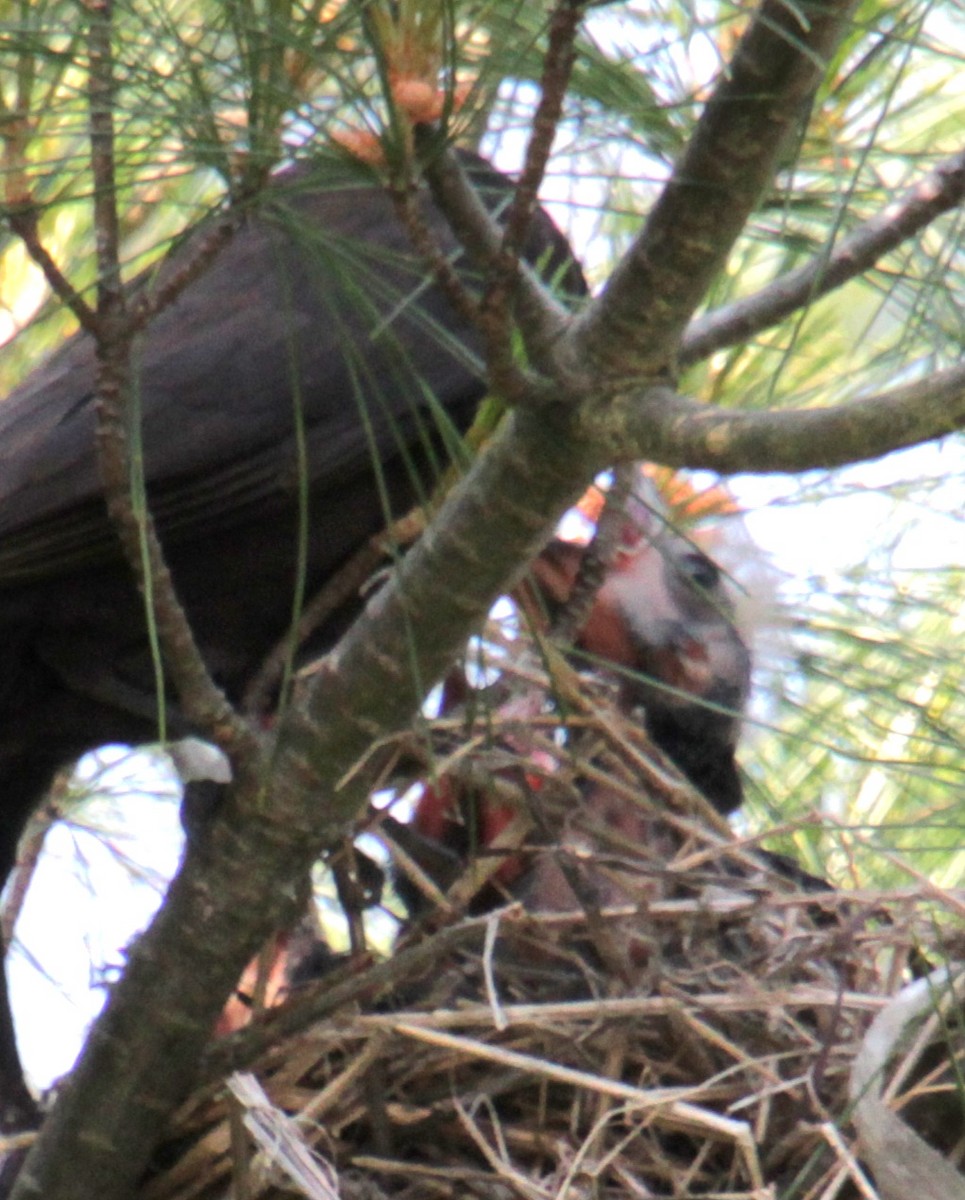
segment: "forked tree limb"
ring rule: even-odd
[[[850,21],[853,0],[833,0],[788,6],[781,0],[764,0],[738,44],[733,60],[720,75],[685,150],[628,252],[615,268],[599,297],[581,314],[569,348],[570,362],[597,379],[673,377],[679,340],[714,279],[723,268],[735,242],[776,171],[785,142],[805,116],[834,49]]]

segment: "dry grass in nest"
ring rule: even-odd
[[[160,1168],[142,1191],[147,1200],[219,1197],[341,1196],[347,1199],[474,1197],[492,1200],[579,1200],[607,1197],[700,1197],[710,1200],[926,1198],[927,1190],[889,1179],[888,1146],[862,1158],[853,1123],[852,1070],[859,1057],[865,1145],[880,1125],[881,1068],[888,1059],[886,1107],[916,1127],[951,1173],[937,1195],[950,1200],[965,1146],[962,995],[907,1049],[894,1050],[911,1025],[907,1013],[885,1030],[880,1017],[922,953],[936,964],[964,956],[960,932],[965,896],[933,889],[870,893],[814,892],[762,861],[712,819],[700,820],[677,780],[647,751],[639,732],[596,695],[577,710],[582,759],[530,728],[526,755],[537,742],[561,761],[541,799],[569,806],[560,842],[533,853],[560,863],[580,902],[567,912],[527,912],[519,902],[475,918],[461,915],[451,897],[467,892],[464,879],[449,889],[450,911],[404,936],[391,959],[347,963],[241,1033],[214,1046],[206,1069],[211,1082],[180,1113]],[[643,812],[649,835],[641,842],[616,839],[587,812],[574,817],[573,799],[588,783],[605,784]],[[924,1007],[931,1012],[950,988],[935,976]],[[464,751],[457,756],[468,770],[489,750]],[[924,1167],[905,1146],[899,1156],[914,1173]],[[875,1016],[877,1037],[864,1041]]]

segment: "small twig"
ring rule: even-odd
[[[252,1191],[251,1168],[251,1157],[244,1126],[244,1106],[239,1098],[233,1091],[229,1091],[227,1103],[231,1161],[232,1193],[232,1200],[250,1200]]]
[[[839,1172],[834,1179],[835,1188],[831,1194],[839,1194],[842,1185],[847,1177],[853,1182],[863,1200],[881,1200],[881,1197],[861,1167],[852,1148],[846,1144],[839,1130],[832,1121],[824,1121],[818,1127],[820,1132],[838,1158],[840,1165]],[[826,1190],[821,1196],[830,1194]]]
[[[226,1082],[241,1114],[244,1125],[255,1142],[268,1165],[294,1184],[296,1193],[326,1200],[339,1200],[338,1180],[334,1167],[310,1147],[294,1120],[272,1103],[254,1076],[235,1074]]]
[[[365,954],[367,950],[365,926],[363,916],[365,901],[363,889],[359,881],[355,847],[350,836],[344,840],[341,852],[332,858],[331,865],[338,900],[348,927],[351,953],[353,957]]]
[[[732,1119],[689,1103],[687,1098],[700,1092],[694,1085],[645,1088],[602,1077],[589,1071],[580,1070],[476,1039],[453,1035],[400,1020],[389,1021],[389,1026],[402,1035],[427,1044],[451,1050],[472,1059],[487,1061],[537,1077],[570,1085],[625,1101],[640,1111],[653,1113],[656,1121],[670,1128],[721,1136],[743,1146],[749,1137],[746,1122]]]
[[[488,1164],[494,1176],[508,1186],[513,1196],[520,1200],[552,1200],[553,1194],[547,1189],[536,1185],[520,1171],[512,1166],[502,1146],[503,1153],[497,1153],[483,1135],[458,1097],[453,1097],[453,1105],[460,1123],[472,1142]]]
[[[682,340],[679,362],[682,367],[701,361],[718,349],[745,342],[803,306],[812,303],[873,267],[881,257],[918,233],[938,216],[959,204],[965,196],[965,150],[948,158],[895,201],[845,236],[830,253],[817,255],[810,263],[786,274],[757,293],[693,320]]]
[[[500,922],[503,914],[501,910],[497,910],[490,914],[487,924],[482,957],[483,974],[487,998],[492,1012],[494,1028],[502,1032],[509,1026],[499,995],[499,991],[493,967],[494,954],[498,936]]]
[[[97,304],[99,320],[105,324],[98,337],[98,346],[102,353],[109,346],[110,333],[106,325],[112,318],[124,316],[125,298],[121,279],[119,246],[120,238],[117,206],[114,119],[115,84],[112,42],[113,0],[84,0],[90,17],[88,35],[89,73],[88,81],[89,97],[91,164],[93,179],[93,209],[97,265]]]
[[[624,1020],[640,1023],[681,1012],[684,1003],[678,995],[633,995],[587,999],[506,1004],[503,1010],[511,1028],[542,1023],[562,1028],[570,1024],[591,1026],[603,1020]],[[763,1016],[778,1009],[794,1010],[837,1009],[841,994],[837,989],[806,984],[794,984],[778,988],[757,987],[740,993],[700,992],[686,996],[686,1008],[699,1014],[758,1013]],[[460,1003],[459,1007],[429,1011],[409,1010],[393,1013],[366,1013],[353,1019],[351,1030],[393,1030],[399,1022],[432,1029],[492,1029],[492,1012],[488,1003]],[[547,930],[584,927],[583,914],[575,913],[527,914],[527,922]],[[848,1007],[860,1013],[876,1014],[889,1002],[886,996],[851,990],[843,993]],[[663,904],[677,906],[671,920],[674,924],[706,910],[703,898],[678,905],[676,901]],[[637,906],[624,906],[612,913],[614,920],[639,915]],[[711,911],[728,914],[728,906],[715,901]]]
[[[220,1080],[227,1072],[245,1067],[281,1039],[306,1028],[345,1006],[360,1002],[370,1003],[408,978],[435,967],[455,949],[481,944],[489,917],[469,919],[443,929],[413,945],[398,947],[391,958],[333,986],[326,980],[327,986],[273,1011],[263,1022],[223,1038],[209,1048],[202,1066],[203,1077],[210,1081]]]
[[[0,945],[7,947],[11,944],[16,924],[34,874],[49,830],[64,815],[56,796],[62,795],[64,788],[64,778],[57,778],[44,804],[34,812],[19,841],[17,859],[6,890],[4,901],[0,910]]]
[[[260,757],[256,735],[243,719],[239,717],[210,676],[176,592],[150,513],[132,496],[131,456],[127,431],[127,414],[135,388],[131,376],[131,349],[135,328],[127,311],[125,291],[121,277],[113,105],[115,97],[111,0],[84,0],[89,14],[89,94],[91,159],[98,281],[97,296],[97,450],[107,507],[130,566],[144,593],[148,612],[156,623],[157,639],[183,705],[192,722],[229,756],[238,775]]]
[[[454,310],[470,324],[477,327],[480,323],[480,306],[464,285],[452,263],[440,247],[431,229],[419,209],[417,189],[408,180],[391,184],[389,192],[397,215],[415,249],[429,267],[436,282]]]
[[[300,647],[344,604],[357,598],[376,570],[393,548],[408,546],[419,537],[425,526],[425,517],[421,509],[415,509],[392,524],[390,528],[375,535],[361,547],[335,572],[329,575],[323,585],[303,608],[294,629],[284,635],[264,658],[261,665],[249,683],[242,698],[241,710],[251,715],[261,715],[271,707],[272,694],[281,681],[293,647]],[[302,673],[306,677],[319,670],[319,662],[307,664]]]
[[[56,296],[69,308],[83,329],[94,336],[98,334],[99,324],[97,315],[62,272],[40,239],[36,210],[31,208],[8,212],[8,221],[13,232],[19,236],[32,260],[41,270],[45,279]]]
[[[346,1093],[360,1079],[367,1075],[375,1064],[384,1057],[386,1043],[389,1039],[389,1034],[381,1035],[377,1033],[368,1039],[356,1056],[346,1062],[345,1067],[319,1090],[299,1114],[302,1124],[308,1121],[323,1123],[331,1111],[337,1111],[344,1103]]]
[[[519,271],[519,257],[531,222],[561,116],[576,57],[574,42],[586,8],[583,0],[558,0],[550,16],[548,44],[540,84],[540,96],[533,118],[522,171],[514,193],[505,224],[499,252],[482,308],[490,355],[498,361],[504,354],[511,352],[510,325],[510,305]]]
[[[498,261],[502,240],[502,228],[483,203],[457,156],[450,150],[438,151],[428,131],[416,128],[417,147],[425,137],[424,174],[437,205],[444,214],[457,238],[481,270],[491,272]],[[551,295],[528,265],[520,263],[513,282],[514,313],[534,367],[543,368],[569,324],[569,314]],[[559,387],[516,367],[517,382],[500,380],[500,390],[505,399],[514,400],[518,396],[532,404],[541,399],[548,401],[559,398]]]
[[[197,246],[190,260],[158,286],[156,290],[139,294],[131,304],[129,315],[130,327],[133,332],[140,332],[160,313],[172,304],[186,288],[203,274],[232,239],[241,222],[241,211],[233,207],[221,218]]]
[[[598,592],[620,547],[621,536],[626,517],[626,506],[639,471],[637,464],[626,463],[614,468],[612,485],[607,493],[604,508],[597,522],[595,533],[582,558],[572,590],[554,624],[552,634],[564,642],[571,641],[585,624]]]

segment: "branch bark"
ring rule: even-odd
[[[957,366],[916,381],[841,406],[771,412],[743,412],[710,408],[661,387],[614,404],[609,416],[613,446],[633,445],[643,457],[668,465],[710,469],[721,473],[750,472],[762,473],[793,472],[835,467],[873,458],[965,429],[965,366]]]
[[[839,244],[754,294],[694,320],[683,337],[678,362],[681,367],[692,365],[720,349],[742,343],[801,308],[812,303],[874,267],[880,258],[928,226],[936,217],[962,203],[965,198],[965,149],[950,157],[905,192],[903,196],[844,237]]]
[[[115,90],[112,43],[112,0],[85,0],[89,16],[89,93],[91,164],[94,181],[94,224],[97,247],[98,285],[96,324],[97,360],[97,448],[107,506],[132,571],[144,595],[149,625],[155,622],[164,657],[189,720],[227,754],[236,772],[252,772],[260,760],[259,743],[247,723],[234,712],[208,671],[174,587],[150,513],[139,505],[128,432],[136,395],[130,367],[137,321],[130,320],[120,262],[114,122]],[[163,739],[163,695],[158,705]],[[216,236],[214,253],[221,244]]]
[[[435,202],[446,217],[455,235],[474,263],[487,273],[497,263],[502,243],[502,230],[480,199],[455,153],[437,148],[428,130],[417,130],[417,144],[424,157],[425,176]],[[564,335],[569,323],[568,314],[551,296],[526,263],[519,263],[514,284],[514,313],[529,356],[537,367],[544,368],[551,351]],[[530,392],[541,390],[534,379],[527,379]],[[548,386],[544,394],[551,395],[556,390]]]
[[[789,6],[779,0],[765,0],[742,38],[729,69],[723,73],[672,176],[627,255],[617,266],[598,300],[582,315],[574,342],[574,360],[599,379],[625,378],[653,379],[674,374],[679,339],[773,175],[783,145],[809,107],[827,61],[850,16],[853,0],[836,0]]]
[[[575,59],[575,40],[586,9],[583,0],[558,0],[550,16],[547,51],[544,59],[539,98],[533,118],[522,171],[510,206],[498,255],[481,308],[487,344],[487,362],[494,378],[509,376],[513,365],[511,303],[519,270],[521,249],[536,208],[538,195],[562,113]]]

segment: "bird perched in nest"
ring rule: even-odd
[[[280,172],[212,263],[149,325],[136,350],[136,379],[146,490],[178,592],[209,670],[233,702],[239,703],[263,661],[289,630],[299,562],[301,484],[307,487],[305,584],[309,597],[391,521],[429,493],[454,432],[466,429],[484,392],[479,337],[428,278],[385,193],[369,176],[330,162],[297,166]],[[144,608],[107,515],[95,456],[95,347],[90,336],[75,336],[0,404],[0,888],[14,865],[18,837],[56,771],[92,748],[111,742],[141,744],[157,739],[156,687]],[[565,239],[542,212],[533,214],[524,255],[571,293],[585,288]],[[203,222],[140,288],[166,282],[189,266],[212,230]],[[474,155],[463,158],[478,192],[494,210],[510,195],[510,182]],[[304,648],[306,655],[332,645],[361,604],[354,594],[316,627]],[[479,278],[460,257],[442,214],[426,211],[433,233],[468,287],[478,291]],[[3,1065],[17,1056],[0,994],[0,1091],[9,1096]],[[165,703],[169,736],[190,733],[171,693]],[[301,475],[299,439],[304,437],[305,479]]]
[[[616,711],[638,716],[651,741],[722,816],[732,813],[742,802],[742,785],[734,756],[751,681],[751,655],[735,616],[734,594],[722,569],[689,537],[672,529],[655,491],[641,473],[627,501],[616,550],[574,620],[568,620],[589,554],[585,542],[555,538],[534,562],[518,601],[532,628],[551,631],[561,618],[570,625],[570,641],[585,661],[617,674]],[[534,908],[554,908],[562,890],[556,877],[527,878],[524,857],[500,846],[499,838],[519,814],[519,804],[501,799],[499,782],[511,783],[536,802],[547,778],[558,770],[554,756],[527,745],[527,735],[504,732],[532,720],[550,700],[550,691],[529,684],[500,702],[488,721],[510,764],[496,769],[487,788],[485,767],[470,781],[450,771],[424,785],[408,828],[390,818],[382,825],[407,858],[443,891],[459,877],[467,861],[479,853],[500,864],[494,874],[480,873],[485,884],[470,900],[470,909],[485,910],[509,890]],[[641,809],[598,782],[581,787],[582,807],[631,845],[648,837]],[[414,878],[399,878],[402,896],[412,911],[421,911],[425,903]],[[449,691],[465,698],[465,685]]]
[[[720,814],[729,814],[741,806],[742,788],[734,757],[751,678],[750,652],[736,620],[734,594],[725,573],[692,537],[674,530],[657,494],[642,474],[627,502],[619,543],[602,581],[572,636],[573,644],[587,655],[621,669],[620,705],[625,711],[640,707],[648,734]],[[541,605],[551,619],[569,603],[587,550],[580,543],[556,538],[534,564],[533,577]]]
[[[654,744],[719,813],[729,814],[741,803],[742,787],[734,756],[750,682],[750,654],[735,617],[732,590],[724,573],[691,538],[672,530],[658,496],[641,474],[622,519],[618,544],[597,585],[591,585],[573,633],[572,644],[601,671],[618,669],[617,710],[629,720],[638,715]],[[574,894],[549,854],[530,855],[515,842],[507,849],[504,837],[521,813],[499,785],[528,792],[537,801],[558,767],[555,757],[528,745],[526,729],[549,699],[546,690],[530,687],[510,692],[491,715],[505,765],[492,772],[479,770],[472,781],[454,772],[444,773],[424,785],[410,824],[382,814],[375,821],[397,856],[395,883],[411,914],[420,916],[427,908],[416,875],[429,894],[447,891],[458,879],[462,897],[450,899],[478,912],[493,907],[510,893],[535,912],[572,907]],[[572,615],[589,561],[586,543],[555,538],[535,560],[517,598],[532,627],[548,632]],[[291,969],[302,970],[298,983],[321,977],[337,960],[316,937],[314,964],[304,973],[304,958],[293,954],[288,931],[282,931],[250,969],[215,1032],[229,1032],[249,1020],[251,996],[263,991],[267,1003],[280,1003],[292,984]],[[626,846],[641,845],[655,834],[644,809],[597,781],[582,788],[580,806],[598,828],[605,825]],[[472,691],[458,668],[446,682],[444,708],[451,715]],[[378,865],[356,851],[354,857],[378,878],[362,900],[363,907],[380,903],[382,878]],[[473,876],[469,862],[488,862],[496,869]]]

